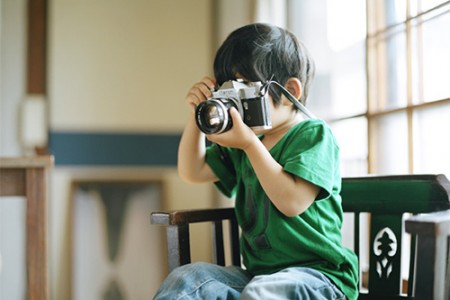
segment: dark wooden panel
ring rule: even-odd
[[[0,196],[25,196],[25,171],[22,169],[2,169],[0,172]]]
[[[46,95],[46,51],[47,11],[47,0],[28,0],[28,26],[27,71],[27,93],[31,94]]]

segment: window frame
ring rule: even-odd
[[[423,92],[423,54],[422,50],[423,42],[422,25],[444,14],[450,14],[450,1],[443,2],[426,10],[413,15],[411,6],[413,1],[420,7],[420,0],[405,1],[405,19],[385,26],[380,24],[385,18],[386,8],[383,1],[366,0],[367,20],[366,53],[367,111],[365,115],[367,119],[368,137],[368,173],[377,173],[378,169],[376,157],[377,156],[376,145],[381,142],[376,136],[376,123],[380,118],[399,113],[405,113],[407,122],[408,173],[415,173],[414,152],[414,112],[443,105],[450,105],[450,95],[442,99],[434,99],[430,101],[425,101],[423,93],[418,95],[418,102],[413,102],[413,85],[412,80],[414,63],[418,65],[417,75],[420,79],[417,89]],[[404,34],[406,43],[405,48],[406,68],[405,73],[406,91],[406,104],[395,107],[384,107],[379,103],[383,100],[379,97],[380,84],[383,88],[390,77],[381,75],[387,71],[372,67],[386,65],[386,56],[380,55],[379,43],[387,41],[387,35],[400,30],[400,34]],[[417,31],[416,44],[412,46],[413,36],[413,26]],[[414,58],[412,54],[413,47],[418,47],[418,57]],[[360,114],[349,118],[360,117]]]

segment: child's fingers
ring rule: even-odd
[[[243,122],[242,118],[239,112],[235,107],[231,107],[229,111],[230,114],[232,118],[233,124],[237,124],[238,123]]]
[[[209,77],[204,77],[201,81],[202,83],[206,85],[209,90],[214,89],[216,84],[216,81],[213,79]]]
[[[189,104],[197,106],[199,104],[207,99],[212,96],[212,94],[211,90],[214,86],[214,84],[213,80],[207,77],[205,77],[199,82],[194,85],[189,91],[187,96],[187,100]]]

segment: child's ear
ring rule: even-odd
[[[302,94],[302,87],[301,83],[299,79],[294,77],[292,77],[288,79],[285,85],[285,87],[296,99],[300,99],[300,98]]]

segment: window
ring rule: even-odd
[[[445,1],[427,0],[403,0],[392,1],[367,0],[367,38],[368,108],[367,115],[369,135],[369,173],[443,173],[450,177],[450,83],[450,37],[448,33],[450,26],[450,3]]]
[[[368,170],[368,144],[367,103],[365,46],[366,28],[366,6],[364,1],[358,0],[343,0],[337,1],[331,0],[299,1],[291,0],[289,3],[288,26],[305,44],[314,58],[316,65],[316,77],[309,96],[307,105],[315,115],[326,120],[333,130],[341,149],[342,176],[353,176],[367,174]]]
[[[315,114],[327,120],[341,145],[342,176],[362,175],[367,173],[390,174],[423,173],[442,173],[450,177],[450,37],[450,1],[436,0],[344,0],[340,1],[318,0],[312,4],[307,1],[289,1],[288,26],[295,32],[311,51],[316,61],[316,80],[312,89],[308,105]]]

